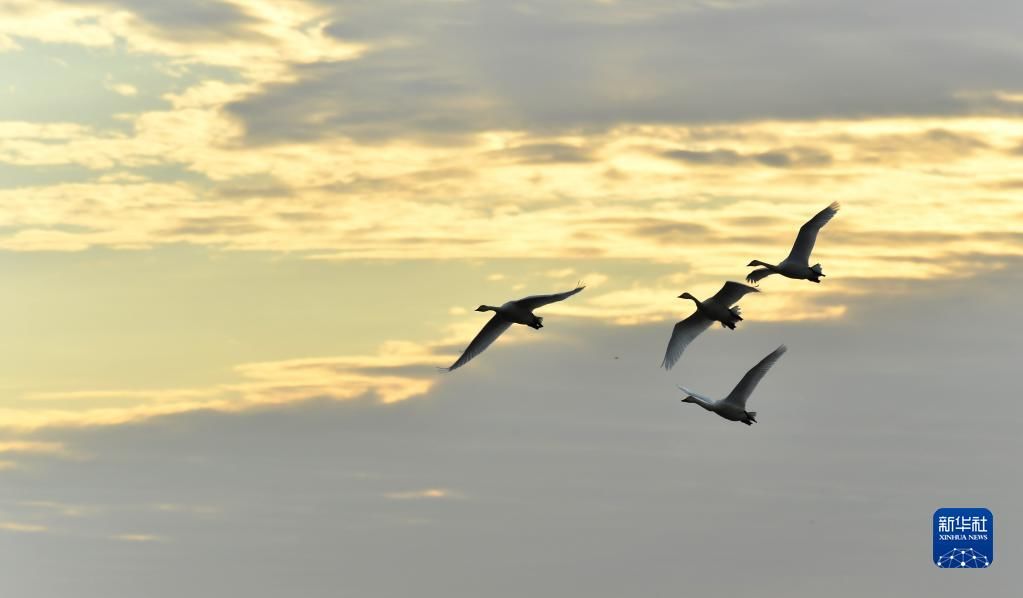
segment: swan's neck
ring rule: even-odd
[[[690,394],[688,398],[690,403],[691,402],[699,405],[705,409],[713,411],[713,402],[703,397],[697,396]]]

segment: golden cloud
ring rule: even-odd
[[[427,488],[427,489],[404,491],[386,493],[384,497],[393,500],[418,500],[441,499],[449,499],[464,498],[461,494],[447,489],[439,488]]]
[[[146,390],[119,389],[29,393],[18,408],[0,408],[1,427],[11,430],[29,431],[52,426],[68,427],[118,424],[152,417],[205,409],[229,412],[317,398],[348,400],[371,396],[384,405],[427,393],[438,380],[437,367],[455,358],[439,349],[444,343],[421,344],[393,340],[382,345],[377,353],[368,355],[297,359],[243,364],[234,368],[241,381],[207,387]],[[61,444],[40,442],[11,441],[0,443],[0,454],[33,453],[63,456],[67,454]]]
[[[0,530],[2,530],[19,533],[44,533],[49,531],[48,527],[41,525],[7,521],[0,521]]]

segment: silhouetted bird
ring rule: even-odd
[[[801,227],[789,255],[780,264],[774,265],[757,260],[750,261],[748,267],[761,266],[762,268],[752,271],[746,278],[747,282],[755,283],[772,274],[779,274],[788,278],[809,280],[820,284],[820,278],[825,276],[819,263],[809,267],[809,258],[815,244],[816,238],[821,228],[830,221],[840,208],[839,203],[834,202],[818,213]]]
[[[459,358],[449,368],[438,368],[443,371],[452,371],[464,365],[487,348],[505,331],[513,324],[523,324],[538,330],[543,327],[542,322],[544,318],[534,315],[531,311],[548,304],[561,301],[581,291],[586,287],[582,285],[570,291],[555,294],[531,296],[507,302],[499,307],[481,305],[475,310],[480,312],[491,311],[496,313],[479,332]]]
[[[688,395],[681,402],[696,403],[705,409],[716,413],[723,418],[733,421],[740,421],[748,425],[756,422],[756,412],[746,411],[746,404],[747,400],[757,385],[767,372],[774,364],[787,350],[786,345],[781,345],[748,371],[727,397],[720,400],[714,400],[698,394],[681,386],[678,387]]]
[[[702,302],[687,292],[682,293],[678,298],[691,299],[696,305],[696,311],[686,319],[675,324],[666,351],[662,365],[666,369],[671,369],[681,356],[686,347],[700,334],[709,328],[714,321],[720,322],[722,326],[734,330],[737,322],[742,321],[740,307],[730,307],[737,302],[746,294],[752,292],[760,292],[756,288],[733,281],[729,281],[713,296]]]

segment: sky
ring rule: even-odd
[[[1023,47],[1018,32],[1023,6],[1016,1],[876,0],[523,0],[287,0],[0,0],[0,325],[0,594],[23,597],[234,596],[735,596],[1012,595],[1014,563],[1023,558],[1018,387],[1023,281]],[[735,332],[714,327],[693,343],[673,371],[658,370],[672,324],[692,310],[679,293],[709,296],[726,280],[742,280],[749,260],[782,260],[800,224],[834,200],[843,208],[821,232],[813,257],[828,275],[820,285],[771,276],[741,302],[745,319]],[[931,515],[939,506],[991,508],[996,520],[995,561],[988,571],[950,575],[931,564]],[[568,301],[542,308],[543,330],[516,326],[462,370],[441,375],[487,319],[475,306],[572,288],[580,280],[588,287]],[[723,397],[750,366],[783,342],[790,347],[749,401],[760,422],[748,428],[679,402],[678,384]]]

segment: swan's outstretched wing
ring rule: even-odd
[[[823,226],[829,222],[838,211],[840,207],[839,202],[834,202],[818,213],[801,227],[790,253],[785,261],[794,261],[798,263],[808,263],[819,231]]]
[[[756,365],[748,371],[728,396],[722,401],[733,404],[741,408],[745,409],[746,401],[757,385],[767,372],[774,364],[787,350],[786,345],[782,345],[764,358]]]
[[[733,281],[728,281],[723,286],[715,295],[707,300],[714,302],[725,307],[730,307],[741,299],[745,295],[752,292],[760,292],[757,288]]]
[[[766,268],[761,268],[753,271],[748,274],[746,278],[746,281],[752,284],[756,284],[757,283],[764,278],[774,273],[770,269]]]
[[[696,311],[687,318],[675,324],[666,351],[662,364],[665,369],[671,369],[682,355],[686,347],[700,334],[708,329],[712,323],[711,319]]]
[[[505,331],[511,326],[510,322],[502,320],[495,314],[487,323],[475,337],[460,357],[449,368],[439,368],[443,371],[452,371],[462,366],[481,353],[488,347]]]
[[[516,300],[515,303],[531,311],[548,304],[561,301],[582,291],[586,285],[582,285],[570,291],[560,293],[545,295],[538,295],[530,296]]]

